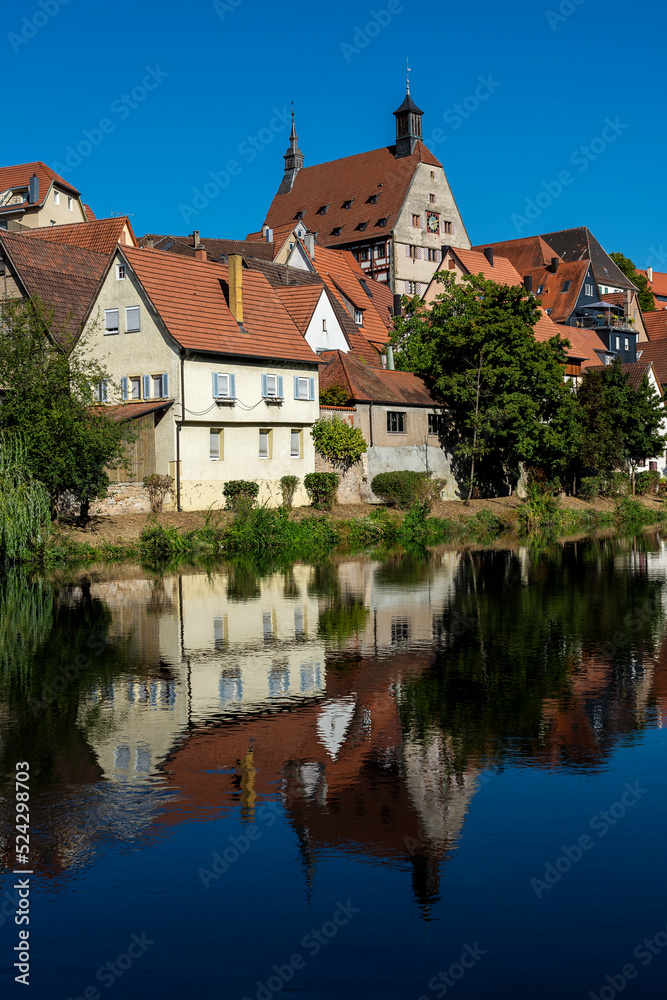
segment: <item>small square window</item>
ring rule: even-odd
[[[411,223],[412,227],[417,228],[421,227],[420,226],[420,215],[413,214],[411,217]]]
[[[354,319],[356,324],[360,326],[363,325],[363,312],[361,309],[355,308],[354,313]]]
[[[152,398],[158,399],[164,397],[163,384],[163,378],[161,374],[159,375],[153,375],[151,379]]]
[[[60,203],[60,194],[58,191],[54,191],[54,196],[53,200],[55,205],[59,205]]]
[[[405,433],[405,412],[387,411],[387,431],[390,433]]]
[[[629,351],[630,347],[629,337],[625,337],[624,340],[624,349],[625,351]]]
[[[435,171],[431,170],[433,171],[430,171],[430,175],[431,179],[435,179]]]
[[[69,211],[73,210],[74,199],[73,198],[68,196],[67,201],[67,207]]]
[[[116,264],[116,270],[117,280],[125,280],[126,276],[126,268],[124,264]]]
[[[270,429],[259,429],[259,459],[269,459],[271,456],[271,435],[272,433]]]
[[[375,247],[375,258],[384,258],[386,254],[386,244],[382,244]]]
[[[442,221],[441,225],[442,227],[442,233],[444,234],[453,235],[453,224],[449,221]]]
[[[430,413],[428,416],[428,434],[440,434],[444,432],[445,426],[445,419],[444,414],[438,414]]]
[[[301,451],[302,431],[297,429],[291,429],[291,448],[290,453],[291,457],[299,459],[302,457]]]
[[[222,430],[213,427],[210,431],[210,460],[214,461],[218,461],[222,459]]]
[[[306,377],[297,377],[295,386],[296,390],[295,398],[302,400],[309,400],[309,379]]]
[[[570,289],[571,285],[571,281],[567,280],[568,281],[564,281],[562,285],[561,292],[568,292]]]
[[[539,284],[541,285],[538,285],[536,294],[540,295],[541,294],[543,293],[545,288],[544,284]]]
[[[126,315],[126,332],[128,333],[140,331],[140,309],[137,305],[132,307],[126,307],[125,311]]]
[[[268,397],[276,397],[278,393],[277,386],[277,375],[266,375],[266,392]]]
[[[110,309],[105,311],[105,335],[119,334],[119,309]]]
[[[436,196],[434,193],[430,193],[429,196],[429,203],[435,203],[436,201]]]

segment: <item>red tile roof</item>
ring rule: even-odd
[[[649,341],[660,340],[667,338],[667,310],[657,309],[656,310],[642,313],[642,317],[644,322]]]
[[[598,352],[605,354],[609,353],[607,347],[593,329],[581,329],[573,327],[556,326],[557,331],[563,340],[569,341],[568,360],[572,361],[580,361],[582,370],[586,369],[591,366],[598,366],[602,359]]]
[[[503,284],[514,286],[522,284],[522,278],[513,265],[507,258],[494,254],[494,262],[492,266],[483,252],[456,247],[450,247],[450,252],[456,255],[468,274],[482,274],[484,278]]]
[[[653,362],[654,370],[662,386],[667,386],[667,339],[661,339],[638,345],[638,353],[641,349],[641,363]]]
[[[368,284],[366,277],[355,258],[350,252],[330,249],[315,245],[315,268],[335,297],[345,306],[344,299],[350,300],[354,307],[363,311],[363,323],[358,330],[370,343],[379,348],[385,345],[389,339],[388,329],[373,301],[368,295],[362,282]]]
[[[110,258],[105,255],[89,250],[39,239],[26,239],[25,233],[0,232],[0,246],[16,271],[27,294],[32,298],[39,298],[53,314],[49,329],[54,339],[64,347],[71,346],[72,340],[80,331]]]
[[[41,161],[36,161],[29,163],[4,167],[0,167],[0,192],[17,188],[27,188],[32,175],[36,174],[39,180],[39,197],[35,205],[42,205],[53,181],[78,196],[80,193],[76,188]],[[20,206],[11,206],[16,209]]]
[[[266,239],[262,231],[255,233],[248,234],[245,242],[259,244],[263,243],[272,248],[272,257],[268,259],[274,259],[284,247],[298,223],[297,219],[292,223],[277,227],[273,229],[273,239],[271,243],[267,243]]]
[[[324,290],[321,285],[295,285],[293,286],[285,286],[274,289],[275,293],[280,299],[292,318],[298,329],[305,335],[313,315],[314,310],[322,295]]]
[[[643,353],[641,360],[633,363],[621,363],[622,372],[626,375],[631,386],[637,391],[640,387],[641,381],[644,375],[648,375],[653,364],[652,360],[646,360]],[[607,366],[603,365],[588,367],[589,372],[603,372]],[[654,373],[657,377],[660,384],[662,381],[654,366]]]
[[[200,244],[207,252],[208,259],[212,261],[219,261],[223,255],[228,257],[232,252],[244,255],[252,254],[257,257],[271,261],[275,255],[275,243],[250,244],[246,241],[218,238],[200,237]],[[140,246],[146,246],[148,241],[153,240],[153,248],[172,253],[177,253],[194,258],[195,250],[192,234],[187,237],[150,233],[142,237],[138,242]]]
[[[396,159],[394,146],[387,147],[299,169],[290,192],[276,195],[267,213],[266,224],[275,229],[287,225],[296,226],[298,211],[303,213],[302,219],[308,230],[318,233],[318,243],[324,246],[334,246],[383,234],[392,230],[406,197],[417,167],[420,162],[439,167],[443,166],[423,143],[418,143],[412,155]],[[378,194],[377,204],[368,204],[368,198]],[[368,226],[365,232],[358,230],[357,225],[367,222]],[[342,228],[339,237],[331,234],[336,227]],[[378,225],[381,218],[387,218],[386,228]],[[328,206],[326,214],[316,214],[323,206]],[[344,209],[343,204],[352,201],[350,209]]]
[[[565,322],[571,315],[575,309],[584,280],[590,268],[589,260],[567,262],[561,262],[557,271],[553,273],[544,267],[524,269],[525,275],[530,275],[533,280],[533,291],[540,300],[545,311],[550,308],[550,317],[556,322]],[[571,282],[568,291],[563,292],[562,288],[566,281]],[[537,290],[540,286],[544,286],[544,291],[538,294]]]
[[[517,238],[513,240],[482,244],[475,246],[473,250],[482,252],[485,248],[492,248],[494,253],[509,260],[522,277],[528,269],[539,268],[550,263],[552,258],[558,254],[539,236]]]
[[[71,245],[109,255],[121,240],[126,226],[129,230],[134,246],[136,242],[129,219],[125,217],[113,217],[89,222],[85,222],[35,228],[24,232],[23,236],[46,240],[57,243]]]
[[[123,247],[122,252],[138,277],[171,335],[182,347],[201,352],[304,362],[317,364],[318,360],[267,281],[260,272],[242,269],[244,322],[241,330],[229,309],[227,299],[229,269],[225,265],[196,260],[155,250]]]
[[[341,385],[349,391],[350,398],[357,402],[374,402],[421,406],[435,406],[435,401],[425,381],[418,376],[409,373],[370,367],[352,355],[337,351],[323,352],[321,358],[328,363],[320,372],[320,388],[325,389],[335,385]]]
[[[91,222],[97,220],[96,216],[88,204],[84,204],[84,208],[86,215],[87,221]]]

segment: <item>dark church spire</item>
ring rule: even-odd
[[[298,137],[295,126],[294,111],[292,107],[292,124],[290,136],[290,146],[284,155],[285,163],[285,174],[279,189],[278,193],[286,193],[290,191],[293,185],[298,170],[302,168],[304,164],[304,157],[302,152],[298,146]]]
[[[418,142],[422,142],[422,128],[421,119],[424,113],[415,103],[410,94],[409,65],[407,71],[406,94],[403,102],[397,110],[393,112],[396,119],[396,142],[395,157],[399,158],[411,155]]]

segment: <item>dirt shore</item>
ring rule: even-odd
[[[65,525],[58,526],[60,531],[69,535],[75,541],[96,545],[105,542],[116,544],[127,544],[136,541],[152,515],[146,514],[95,516],[84,530]],[[455,518],[471,515],[481,510],[488,510],[510,524],[516,520],[516,513],[522,502],[516,496],[482,500],[472,500],[467,508],[462,501],[448,501],[436,503],[432,511],[433,516]],[[204,526],[207,511],[179,512],[165,512],[157,515],[158,523],[185,531],[190,531]],[[335,505],[331,515],[335,519],[359,519],[378,509],[377,505],[363,504]],[[614,510],[614,500],[600,499],[590,502],[571,497],[566,497],[561,500],[564,507],[574,510]],[[664,501],[640,497],[639,502],[657,513],[665,507]],[[295,519],[300,519],[313,513],[311,507],[302,507],[294,510],[291,516]],[[222,525],[232,517],[227,511],[218,511],[213,515]]]

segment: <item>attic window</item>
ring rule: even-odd
[[[170,250],[173,245],[174,245],[174,241],[173,240],[169,240],[163,245],[162,249],[166,251]]]
[[[381,227],[385,227],[387,223],[387,217],[383,217],[378,220],[378,221],[377,225]]]
[[[295,219],[300,221],[301,220],[303,219],[303,211],[298,211],[295,216]]]
[[[316,214],[324,215],[327,213],[329,205],[328,204],[322,206],[317,210]]]
[[[561,290],[561,292],[568,292],[570,289],[571,285],[571,281],[570,280],[563,282]]]
[[[340,236],[342,227],[338,226],[333,229],[331,233],[332,236]]]
[[[356,228],[360,231],[365,231],[367,228],[368,223],[366,222],[360,222]]]
[[[363,325],[363,311],[355,307],[354,312],[354,320],[357,325]]]
[[[368,205],[369,204],[376,204],[378,201],[378,194],[371,194],[367,200]]]
[[[344,201],[342,207],[344,209],[349,210],[351,207],[354,199]]]
[[[551,315],[552,309],[553,308],[549,308],[545,310],[545,311],[547,315]]]
[[[540,284],[537,288],[537,290],[536,294],[539,295],[543,293],[545,288],[544,284]]]

